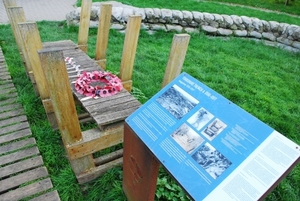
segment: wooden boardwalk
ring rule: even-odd
[[[57,190],[53,190],[53,186],[46,168],[43,164],[43,160],[40,154],[34,138],[32,134],[21,104],[17,102],[17,93],[12,81],[6,65],[2,50],[0,49],[0,201],[9,201],[18,200],[26,198],[33,198],[30,200],[56,201],[60,200]]]

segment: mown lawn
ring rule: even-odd
[[[184,64],[183,70],[218,92],[298,144],[300,144],[300,95],[300,54],[291,53],[277,48],[266,46],[259,42],[236,38],[227,38],[209,37],[201,33],[191,35],[189,46]],[[118,167],[109,171],[101,177],[85,185],[78,185],[63,148],[59,132],[53,132],[49,125],[40,99],[34,94],[32,85],[26,77],[23,65],[11,32],[10,25],[0,25],[0,44],[4,53],[11,74],[19,95],[19,100],[23,105],[41,153],[52,179],[54,186],[58,191],[62,200],[84,201],[89,200],[126,200],[122,190],[122,168]],[[146,97],[150,98],[159,91],[162,81],[169,54],[172,39],[175,33],[156,32],[153,36],[143,31],[140,35],[133,73],[133,83],[135,88],[140,90]],[[268,197],[266,201],[298,201],[300,196],[300,169],[299,164],[279,185]],[[78,28],[68,28],[64,22],[40,22],[38,25],[42,41],[52,41],[70,39],[77,43]],[[187,200],[184,193],[176,183],[165,171],[161,169],[159,180],[156,200]],[[107,55],[107,69],[117,73],[120,66],[124,35],[111,29]],[[176,9],[183,9],[196,10],[195,1],[161,1],[157,0],[141,1],[125,1],[135,6],[146,7],[162,7]],[[93,57],[95,49],[96,30],[92,29],[89,34],[89,55]],[[220,12],[235,12],[234,8],[213,3],[202,3]],[[290,17],[291,20],[297,21],[298,19]],[[267,14],[275,18],[277,15]],[[140,101],[145,102],[146,98]],[[203,12],[203,7],[199,8]]]

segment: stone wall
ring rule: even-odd
[[[124,30],[126,27],[128,16],[133,15],[142,15],[142,28],[151,31],[163,30],[168,31],[185,32],[189,33],[202,31],[211,35],[225,36],[248,37],[258,39],[263,39],[283,44],[294,48],[300,50],[300,27],[296,25],[292,25],[285,23],[281,23],[274,21],[267,21],[256,18],[244,16],[228,15],[213,14],[205,12],[172,10],[168,9],[148,8],[139,8],[125,5],[116,1],[110,2],[113,5],[112,10],[112,22],[111,29]],[[98,27],[98,23],[100,11],[101,2],[92,4],[90,27]],[[80,7],[66,15],[67,25],[79,25],[81,7]]]

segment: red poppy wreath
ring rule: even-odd
[[[87,72],[83,71],[83,72],[77,79],[75,83],[75,88],[77,92],[83,95],[93,97],[93,98],[97,96],[104,97],[106,97],[114,95],[122,90],[123,88],[121,81],[117,76],[112,74],[108,72],[99,72],[101,71]]]

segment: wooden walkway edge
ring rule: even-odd
[[[1,46],[0,48],[0,201],[11,201],[23,199],[50,201],[59,201],[60,199],[57,191],[53,189],[53,185],[49,177],[48,171],[44,165],[42,157],[39,152],[36,142],[32,134],[21,104],[17,102],[17,93],[7,68]]]

